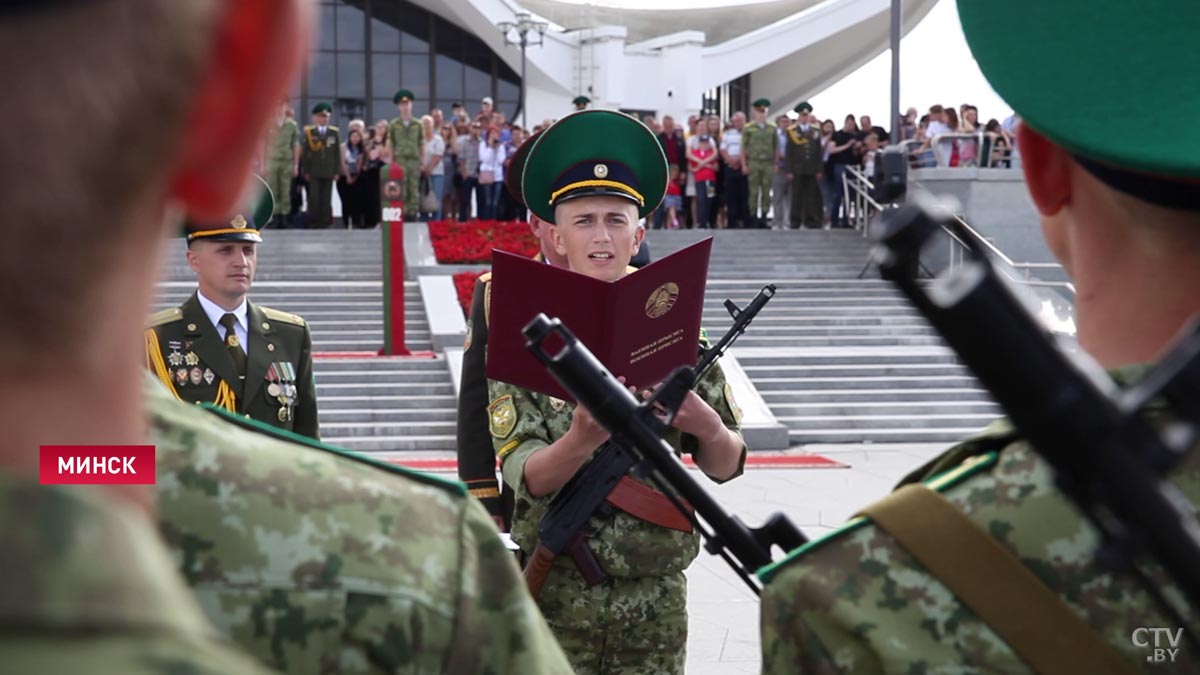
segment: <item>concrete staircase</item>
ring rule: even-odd
[[[744,306],[766,282],[777,285],[777,294],[733,352],[779,421],[788,427],[790,443],[945,442],[958,439],[986,425],[999,414],[995,405],[919,315],[873,270],[858,280],[869,253],[869,245],[854,231],[651,231],[646,235],[655,260],[707,236],[715,237],[703,323],[715,340],[732,322],[722,304],[726,297]],[[252,300],[304,316],[312,327],[323,438],[342,446],[363,451],[446,451],[454,449],[455,399],[449,370],[442,356],[429,359],[371,358],[382,342],[380,235],[377,231],[269,231],[259,250],[259,269]],[[185,263],[183,242],[174,242],[164,268],[157,308],[178,304],[194,289],[194,277]],[[409,349],[431,350],[429,326],[416,281],[405,285]]]
[[[405,359],[373,357],[383,340],[380,232],[344,230],[267,232],[259,249],[259,268],[251,298],[255,302],[303,316],[311,327],[322,436],[325,440],[354,450],[453,450],[456,401],[448,367],[442,358]],[[183,242],[172,242],[163,273],[155,309],[180,304],[195,289],[195,277],[186,264]],[[428,321],[416,280],[405,283],[406,346],[413,351],[431,351]]]
[[[858,280],[869,255],[869,244],[855,231],[727,231],[716,232],[703,322],[714,340],[732,323],[722,304],[727,297],[743,307],[765,283],[775,283],[778,292],[732,351],[778,420],[788,427],[790,443],[945,442],[957,440],[983,427],[998,416],[999,410],[934,331],[891,284],[880,279],[873,269]],[[653,231],[648,234],[656,259],[709,233]]]

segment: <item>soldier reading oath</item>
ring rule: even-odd
[[[557,558],[538,597],[539,606],[577,673],[642,673],[659,675],[683,672],[687,631],[686,583],[683,571],[698,554],[698,535],[664,495],[638,479],[626,475],[609,500],[624,505],[590,519],[587,542],[605,578],[590,586],[569,557]],[[519,193],[535,216],[550,224],[555,249],[575,272],[610,283],[623,277],[645,234],[640,220],[655,210],[664,195],[667,178],[666,158],[654,134],[637,120],[616,111],[596,109],[572,113],[547,129],[534,142],[521,172]],[[489,429],[506,485],[514,491],[512,535],[527,558],[537,545],[539,522],[555,494],[610,437],[585,408],[501,382],[489,381]],[[739,415],[720,367],[714,367],[687,396],[666,438],[677,452],[691,454],[699,468],[719,483],[741,474],[747,449],[738,429]],[[624,500],[630,494],[638,494],[639,500]]]

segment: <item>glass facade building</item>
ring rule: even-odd
[[[483,96],[492,96],[496,108],[510,120],[516,118],[520,101],[520,78],[481,39],[444,19],[406,0],[324,0],[319,4],[315,42],[310,51],[307,72],[292,93],[292,103],[301,124],[309,123],[311,107],[322,100],[334,106],[334,123],[343,127],[353,118],[363,119],[369,125],[379,119],[392,119],[398,114],[392,97],[400,87],[414,92],[414,116],[424,115],[437,106],[448,116],[452,103],[463,103],[471,114],[477,113]]]

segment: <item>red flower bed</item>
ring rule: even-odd
[[[463,264],[490,263],[492,249],[499,249],[528,257],[535,255],[540,249],[540,244],[530,231],[528,224],[524,222],[508,222],[476,220],[465,222],[443,220],[427,223],[437,261],[442,264]]]
[[[461,272],[453,275],[453,280],[459,301],[465,316],[469,317],[470,313],[470,308],[473,298],[474,288],[477,280],[484,272]]]

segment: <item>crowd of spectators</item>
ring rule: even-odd
[[[745,113],[735,111],[727,120],[710,113],[690,115],[682,126],[671,116],[644,116],[642,122],[658,136],[668,162],[670,177],[665,200],[647,225],[654,229],[788,227],[787,208],[790,183],[783,180],[788,128],[797,123],[795,112],[774,118],[778,142],[772,187],[770,220],[757,217],[748,201],[745,176],[750,172],[742,157],[742,132],[747,122]],[[1015,116],[1002,122],[990,118],[981,128],[977,107],[965,103],[957,109],[937,104],[919,118],[917,108],[908,109],[895,136],[866,116],[845,115],[840,126],[832,119],[811,118],[820,129],[824,168],[818,176],[823,205],[825,227],[848,227],[843,201],[842,178],[848,165],[873,176],[878,155],[891,144],[902,144],[912,167],[1010,167],[1015,153]],[[527,130],[494,109],[490,98],[483,98],[478,111],[470,114],[462,104],[453,104],[448,116],[438,107],[420,118],[425,140],[421,157],[421,204],[405,206],[418,220],[467,219],[524,220],[527,210],[503,189],[505,174],[518,147],[554,120],[546,120]],[[390,121],[381,119],[369,127],[361,120],[350,121],[342,146],[347,172],[336,182],[345,228],[374,227],[381,221],[380,173],[390,159],[385,141]],[[305,189],[302,175],[293,180],[288,226],[303,226],[301,191]]]

